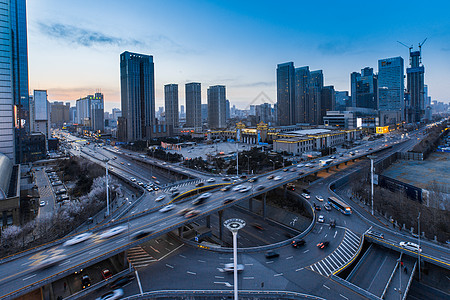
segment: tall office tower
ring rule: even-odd
[[[323,117],[325,117],[327,113],[327,111],[331,111],[335,110],[336,103],[335,92],[334,86],[324,86],[321,93],[321,117],[320,124],[323,124]]]
[[[179,128],[179,122],[178,99],[178,84],[168,84],[164,86],[165,104],[165,116],[166,124],[172,129],[171,134],[175,128]]]
[[[104,131],[104,97],[102,93],[96,93],[93,95],[89,95],[83,98],[76,100],[77,119],[76,123],[85,127],[86,127],[86,130],[95,131]]]
[[[308,97],[308,90],[310,78],[310,74],[309,67],[305,66],[306,67],[295,68],[295,123],[307,123],[307,112],[309,109],[308,104],[309,106]]]
[[[392,110],[401,111],[403,117],[404,111],[404,62],[402,57],[396,57],[392,58],[382,59],[378,61],[378,109],[382,111],[388,111]]]
[[[201,92],[201,83],[192,82],[185,85],[186,109],[186,127],[201,129],[202,121],[202,115]]]
[[[351,98],[349,95],[348,91],[335,91],[335,110],[340,111],[347,109],[345,108],[351,106]]]
[[[121,107],[122,113],[121,124],[118,124],[118,130],[123,131],[118,133],[122,141],[133,141],[147,139],[151,138],[151,126],[155,125],[155,98],[154,75],[154,67],[153,56],[133,53],[127,51],[120,54],[121,100]]]
[[[117,121],[118,117],[120,117],[122,115],[121,110],[117,108],[113,108],[112,111],[112,119]]]
[[[230,101],[228,100],[226,100],[226,120],[230,119]]]
[[[201,116],[202,122],[206,122],[208,119],[208,104],[201,104]]]
[[[70,121],[69,116],[70,107],[70,103],[68,101],[65,105],[63,102],[54,101],[56,102],[51,103],[50,106],[50,118],[51,122],[50,123],[52,127],[60,128],[62,127],[64,123],[68,123]]]
[[[33,115],[34,124],[31,123],[33,132],[39,132],[45,134],[46,143],[47,145],[47,141],[50,136],[50,109],[47,97],[47,90],[34,90],[33,95],[33,100],[32,104],[33,106],[32,110],[34,111],[34,117]]]
[[[421,47],[419,47],[419,51],[410,51],[410,66],[407,70],[407,91],[410,96],[410,105],[407,111],[407,118],[406,118],[408,122],[420,122],[423,117],[425,112],[424,97],[424,67],[422,63],[421,51]]]
[[[76,124],[77,122],[77,113],[76,106],[72,107],[70,107],[69,112],[69,119],[72,124]],[[32,115],[31,112],[30,110],[30,115]],[[30,102],[31,104],[31,100],[30,98]]]
[[[310,78],[309,82],[307,102],[306,109],[306,122],[312,124],[317,125],[322,122],[321,97],[323,86],[324,79],[322,70],[315,71],[310,71]]]
[[[272,109],[271,104],[267,103],[262,103],[264,104],[257,105],[255,109],[256,109],[256,120],[258,123],[261,122],[268,124],[271,122],[273,122],[272,113]]]
[[[225,86],[221,85],[217,85],[215,86],[210,86],[207,91],[208,113],[208,125],[210,129],[217,128],[226,128],[226,90]]]
[[[360,73],[355,72],[351,73],[351,87],[352,107],[361,107],[374,109],[378,109],[377,100],[377,76],[373,72],[373,68],[365,67],[367,68],[362,69]]]
[[[278,64],[277,67],[277,110],[278,115],[277,119],[278,125],[282,126],[295,124],[295,113],[295,88],[294,83],[295,71],[293,62],[286,62],[288,63]]]

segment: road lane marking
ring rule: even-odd
[[[165,263],[166,266],[173,269],[174,267],[172,265],[166,264]]]
[[[207,262],[203,260],[198,260],[198,262],[203,263]]]
[[[215,276],[215,278],[219,279],[223,279],[225,277],[221,276]]]
[[[121,239],[115,242],[116,244],[119,243],[123,242],[125,239],[124,237],[123,239]]]
[[[87,253],[91,254],[94,253],[100,250],[99,248],[93,250]]]
[[[249,264],[245,264],[245,266],[253,266],[253,263],[247,263]]]
[[[267,261],[266,264],[269,264],[275,262],[273,261]]]
[[[303,253],[307,253],[309,250],[310,249],[303,251]]]
[[[37,273],[30,276],[23,278],[23,282],[24,281],[33,277],[37,275],[37,274]]]
[[[254,277],[243,277],[244,280],[250,280],[254,279]]]
[[[278,273],[280,274],[274,274],[274,277],[283,276],[283,273]]]
[[[334,238],[336,238],[337,232],[338,231],[335,231]]]
[[[295,271],[297,272],[303,270],[305,268],[301,267],[303,268],[296,269]]]
[[[294,256],[290,256],[286,258],[286,260],[294,258],[292,257]]]
[[[181,254],[179,254],[180,257],[185,258],[187,257]]]
[[[347,300],[349,299],[345,296],[341,294],[338,294],[345,299],[347,299]]]
[[[64,262],[58,265],[60,265],[60,266],[70,263],[70,260],[68,260]]]
[[[326,238],[328,234],[325,234],[324,238]]]
[[[324,287],[329,290],[330,290],[330,288],[324,284],[323,287]]]
[[[192,275],[196,275],[196,273],[195,272],[187,271],[187,273]]]
[[[225,282],[213,282],[216,284],[223,284],[227,287],[231,287],[234,285],[229,284],[231,283]]]

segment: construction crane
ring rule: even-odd
[[[421,48],[427,40],[427,39],[426,37],[422,43],[419,43],[419,47],[420,57],[419,63],[423,63],[421,61],[422,56],[421,55]]]
[[[397,41],[398,43],[404,46],[409,49],[410,54],[411,52],[412,48],[413,50],[413,45],[409,46],[404,43],[403,43],[399,41]]]

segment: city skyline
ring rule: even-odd
[[[378,60],[382,58],[400,56],[407,60],[409,51],[395,41],[399,40],[415,47],[428,36],[428,40],[423,49],[423,62],[427,69],[426,82],[433,100],[448,102],[445,83],[450,80],[446,71],[450,66],[447,56],[449,51],[450,21],[446,19],[445,8],[432,6],[421,7],[422,18],[410,19],[409,15],[414,15],[416,5],[405,6],[389,2],[390,9],[375,9],[367,12],[364,16],[352,13],[352,4],[331,4],[318,11],[308,4],[287,3],[283,5],[273,6],[230,3],[218,4],[199,2],[195,5],[179,2],[170,4],[154,2],[137,1],[123,9],[119,1],[109,1],[107,7],[103,1],[89,2],[90,10],[85,9],[87,2],[71,3],[48,0],[28,4],[30,89],[48,89],[50,101],[61,101],[74,100],[98,90],[105,94],[105,110],[110,112],[112,107],[120,107],[120,93],[118,55],[124,51],[144,53],[155,57],[155,89],[156,105],[160,106],[164,101],[163,86],[169,83],[201,82],[203,86],[220,85],[227,86],[229,100],[238,107],[246,108],[261,91],[268,95],[267,102],[276,102],[276,75],[274,71],[277,64],[287,61],[294,61],[299,65],[308,65],[313,69],[323,69],[325,76],[324,85],[333,85],[337,91],[350,90],[349,74],[367,66],[376,69]],[[310,12],[304,15],[302,22],[281,16],[281,11],[287,7]],[[185,97],[183,88],[180,92],[180,103],[184,102]],[[206,88],[202,93],[202,103],[206,103]],[[215,20],[226,17],[226,26]],[[314,22],[315,26],[303,26]],[[170,9],[171,14],[163,14]],[[54,63],[45,63],[51,59]]]

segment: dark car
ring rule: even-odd
[[[171,196],[174,198],[180,194],[180,192],[176,191],[177,192],[173,192]]]
[[[230,190],[232,186],[230,185],[228,185],[224,187],[220,189],[220,190],[224,192]]]
[[[240,178],[243,179],[247,179],[247,175],[241,175]]]
[[[90,286],[91,285],[91,281],[89,276],[87,275],[83,275],[81,280],[82,284],[82,288],[84,289]]]
[[[321,211],[321,207],[319,206],[314,204],[314,206],[315,210],[320,211]]]
[[[230,181],[232,180],[228,177],[225,177],[221,179],[224,181]]]
[[[196,187],[200,187],[204,185],[204,182],[200,182],[195,185]]]
[[[303,193],[310,194],[309,190],[305,189],[303,189]]]
[[[236,199],[233,197],[228,197],[230,198],[226,198],[223,203],[223,204],[227,204],[232,202]]]
[[[266,187],[262,185],[258,185],[256,188],[257,191],[262,190]]]
[[[127,275],[129,276],[126,276],[119,278],[112,283],[110,287],[113,288],[118,288],[123,286],[135,279],[136,278],[132,275]]]
[[[144,230],[137,232],[134,236],[133,234],[133,239],[138,240],[147,236],[153,232],[152,230]]]
[[[327,241],[323,241],[325,242],[318,243],[317,246],[319,249],[323,249],[327,247],[329,244],[329,242]]]
[[[276,252],[272,250],[268,250],[267,252],[266,250],[265,257],[268,259],[279,257],[279,253]]]
[[[302,175],[305,173],[301,171],[297,174]]]
[[[305,243],[306,243],[304,239],[302,239],[297,241],[295,240],[291,242],[292,247],[296,248],[300,248],[298,247],[305,245]]]
[[[335,219],[331,219],[330,222],[329,226],[330,224],[330,228],[335,228],[336,224],[336,223]]]

